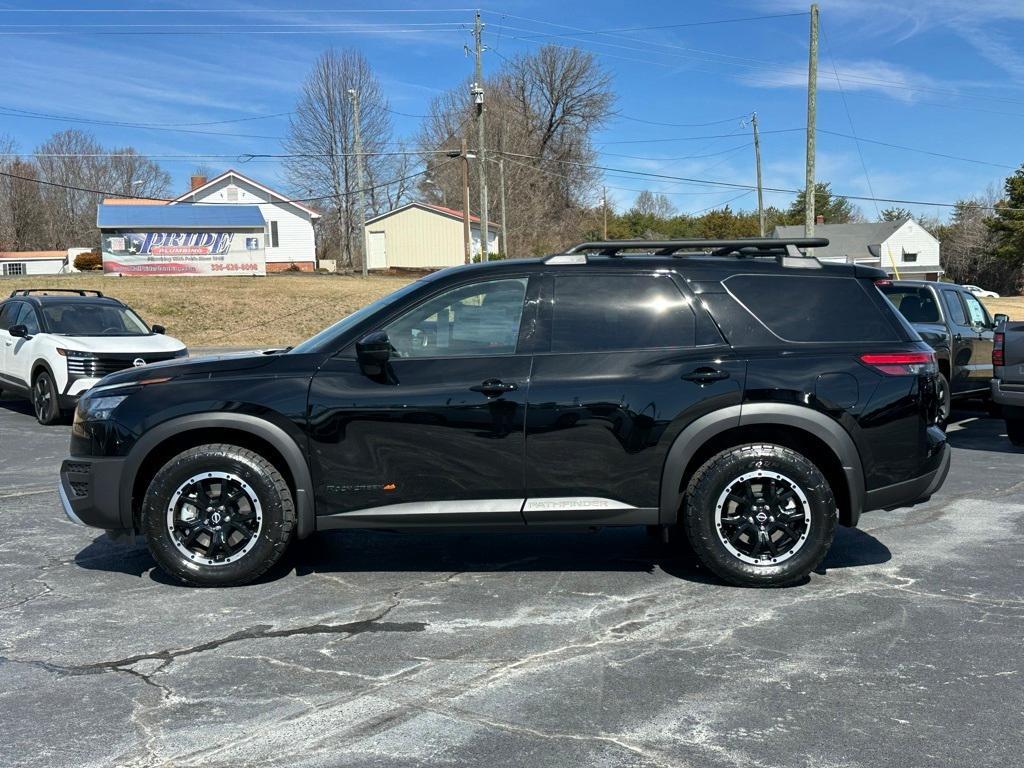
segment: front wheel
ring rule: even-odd
[[[818,467],[801,454],[783,446],[768,444],[750,444],[727,449],[708,460],[694,475],[686,491],[684,521],[691,547],[702,563],[723,580],[737,585],[773,587],[790,585],[805,579],[823,560],[835,534],[838,512],[830,486]]]
[[[57,388],[50,373],[44,370],[39,373],[33,381],[32,392],[32,400],[34,412],[38,422],[43,425],[48,426],[55,424],[59,421],[61,416]]]
[[[295,522],[295,509],[291,492],[279,470],[260,454],[237,446],[218,444],[198,446],[174,456],[155,475],[146,494],[142,511],[142,528],[150,551],[163,570],[180,581],[195,586],[231,586],[249,583],[264,573],[280,558],[290,541]]]

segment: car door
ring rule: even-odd
[[[967,310],[967,319],[976,335],[972,345],[971,365],[969,377],[974,387],[988,389],[990,380],[993,375],[993,370],[991,358],[994,341],[994,332],[995,324],[992,318],[978,297],[969,292],[961,292],[961,296]]]
[[[531,355],[525,351],[526,333],[520,340],[529,277],[522,274],[461,283],[438,292],[375,331],[386,334],[392,353],[381,375],[366,374],[351,346],[328,360],[312,380],[309,401],[310,446],[319,513],[345,517],[349,521],[385,517],[397,524],[448,523],[522,524],[524,433],[526,399],[530,381]]]
[[[14,337],[10,336],[7,330],[11,325],[20,308],[21,302],[13,301],[0,302],[0,390],[5,382],[9,384],[14,383],[13,377],[11,373],[8,358],[14,343]]]
[[[662,467],[673,440],[689,422],[703,414],[740,402],[746,363],[736,358],[715,329],[710,330],[719,343],[696,345],[698,323],[711,323],[674,278],[666,274],[568,267],[547,277],[541,304],[549,344],[535,353],[527,415],[526,504],[523,511],[528,525],[541,524],[657,523]]]
[[[977,305],[973,311],[975,317],[980,310],[980,317],[984,319],[986,315],[978,300],[970,294],[957,288],[943,288],[941,291],[947,310],[951,334],[951,389],[954,394],[987,388],[992,374],[991,355],[993,333],[989,332],[987,339],[973,317],[967,301],[968,297]]]
[[[40,333],[41,328],[37,311],[34,306],[26,302],[21,302],[17,314],[10,325],[24,325],[27,333],[25,338],[10,338],[11,343],[7,347],[7,369],[12,377],[26,387],[30,386],[31,368],[34,362],[37,346],[34,342],[34,337]]]

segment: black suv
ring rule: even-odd
[[[80,401],[59,488],[66,512],[74,520],[102,528],[142,532],[161,568],[190,585],[225,585],[249,582],[271,567],[292,540],[323,529],[464,526],[523,529],[639,525],[676,528],[710,570],[735,584],[774,586],[800,581],[823,560],[838,524],[855,525],[862,511],[917,503],[939,488],[949,468],[949,449],[938,427],[935,354],[873,285],[885,273],[861,266],[822,263],[798,249],[826,245],[824,239],[758,240],[585,243],[552,257],[452,268],[425,277],[341,320],[293,349],[155,365],[109,375]]]

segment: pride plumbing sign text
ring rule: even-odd
[[[102,243],[103,273],[122,275],[266,275],[266,269],[263,233],[212,231],[162,231],[140,232],[103,232]]]

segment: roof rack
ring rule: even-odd
[[[34,288],[27,289],[16,289],[11,292],[10,297],[21,296],[27,296],[37,293],[47,294],[52,293],[70,293],[85,297],[89,295],[93,295],[97,297],[103,297],[104,295],[101,291],[86,289],[46,288],[38,289]]]
[[[575,256],[584,262],[586,252],[595,252],[600,255],[616,258],[626,256],[628,251],[659,256],[671,256],[677,258],[702,256],[765,257],[775,258],[782,266],[798,268],[820,268],[821,264],[817,259],[802,252],[801,248],[826,247],[830,241],[826,238],[742,238],[736,239],[619,240],[597,241],[579,243],[557,256]]]

